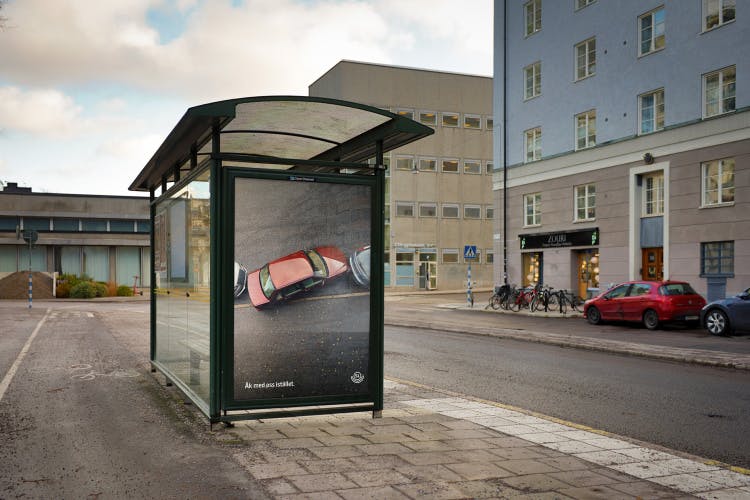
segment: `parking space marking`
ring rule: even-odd
[[[0,383],[0,401],[2,401],[5,393],[20,365],[30,348],[32,342],[45,322],[51,311],[51,309],[47,309],[45,314],[38,324],[24,345],[16,359]]]

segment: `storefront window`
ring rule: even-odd
[[[577,254],[578,295],[583,298],[588,298],[594,295],[599,290],[599,253],[597,249],[579,251]]]
[[[523,286],[532,286],[542,282],[542,253],[538,253],[526,253],[522,254],[522,282]]]

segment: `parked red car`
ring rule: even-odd
[[[594,298],[586,301],[584,305],[584,315],[592,325],[608,320],[641,322],[650,330],[656,329],[661,323],[675,321],[698,322],[700,317],[700,311],[706,303],[705,299],[694,291],[688,283],[675,281],[633,281],[618,285]]]
[[[285,300],[324,284],[328,280],[345,274],[349,269],[346,256],[339,248],[332,246],[326,246],[308,250],[301,250],[271,262],[252,272],[248,276],[248,288],[250,300],[253,306],[259,309],[273,302]]]

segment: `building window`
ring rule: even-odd
[[[664,90],[660,89],[640,96],[639,97],[640,118],[639,127],[640,125],[639,134],[647,134],[664,129]]]
[[[524,226],[534,226],[541,225],[541,193],[535,193],[533,194],[528,194],[524,195]]]
[[[442,262],[445,264],[453,264],[458,263],[458,249],[444,248],[442,251]]]
[[[419,119],[420,123],[431,126],[437,126],[437,113],[433,111],[419,111]]]
[[[582,9],[583,8],[593,3],[594,3],[595,0],[576,0],[576,10]]]
[[[418,165],[419,171],[436,172],[437,168],[437,160],[433,158],[420,158]]]
[[[50,232],[50,218],[23,217],[23,230],[32,230],[46,232]],[[102,230],[106,231],[106,227],[107,221],[103,219],[104,229]]]
[[[720,70],[703,76],[704,98],[704,117],[709,117],[729,112],[735,110],[736,65]]]
[[[406,249],[402,249],[396,252],[396,286],[414,286],[414,250]]]
[[[644,176],[643,180],[644,198],[643,196],[644,203],[643,216],[661,216],[664,212],[664,176],[662,172],[657,173]]]
[[[536,161],[541,159],[541,127],[536,128],[525,131],[524,136],[525,163]]]
[[[151,224],[149,220],[138,220],[137,223],[137,232],[140,233],[149,233],[151,230]],[[385,207],[388,208],[390,207]]]
[[[441,115],[441,122],[442,126],[447,127],[459,127],[459,114],[451,112],[442,112]]]
[[[640,45],[639,50],[639,55],[645,55],[664,48],[665,42],[665,7],[661,7],[640,17],[639,18]]]
[[[488,161],[487,163],[486,161],[486,173],[490,175],[492,175],[494,171],[494,164],[492,161]]]
[[[575,221],[582,221],[591,220],[595,219],[596,193],[594,184],[588,184],[575,187]]]
[[[486,119],[485,121],[487,130],[492,131],[494,128],[494,121],[493,117],[486,117]]]
[[[414,158],[410,156],[396,156],[396,170],[414,170]]]
[[[441,204],[441,214],[442,218],[450,218],[457,219],[459,216],[459,204]]]
[[[734,258],[734,241],[725,241],[721,242],[713,242],[701,243],[701,276],[714,276],[718,275],[729,276],[733,276],[734,272],[733,264]]]
[[[108,227],[107,220],[103,219],[82,219],[81,223],[82,231],[87,232],[104,232],[108,231]]]
[[[434,203],[419,203],[419,217],[437,217],[437,205]]]
[[[541,8],[542,10],[541,0],[530,0],[525,3],[525,35],[528,36],[533,34],[541,30],[542,14]]]
[[[459,160],[455,159],[443,159],[441,163],[441,171],[447,173],[459,173]]]
[[[490,264],[494,263],[494,251],[491,249],[487,249],[485,252],[485,262],[486,264]]]
[[[481,161],[477,160],[464,160],[463,165],[464,165],[463,172],[466,174],[476,174],[481,175],[482,170],[481,167]]]
[[[414,203],[408,202],[396,202],[396,216],[409,217],[414,217]]]
[[[135,221],[131,220],[110,220],[110,232],[114,232],[129,233],[135,232]]]
[[[524,68],[524,75],[525,85],[524,98],[527,100],[539,96],[541,93],[541,62],[536,62]]]
[[[467,129],[481,129],[481,115],[472,115],[466,114],[468,115],[464,115],[463,127]]]
[[[735,12],[736,0],[703,0],[703,18],[704,22],[703,29],[708,30],[721,26],[729,22],[734,21],[735,17]]]
[[[576,124],[576,150],[579,150],[595,146],[596,144],[596,110],[591,110],[575,116]]]
[[[723,159],[709,162],[702,164],[702,206],[708,206],[734,202],[735,197],[734,180],[734,176],[735,164],[734,159]]]
[[[494,207],[491,205],[487,205],[485,208],[485,218],[490,220],[495,218],[494,217]]]
[[[464,205],[464,219],[481,219],[481,213],[482,211],[481,206],[477,205]]]
[[[53,230],[57,232],[79,232],[79,219],[67,218],[53,218]]]
[[[596,67],[596,43],[595,38],[591,38],[576,45],[576,80],[580,80],[594,75]]]
[[[395,109],[395,114],[411,119],[415,118],[414,117],[414,111],[410,109]]]

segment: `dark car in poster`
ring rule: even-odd
[[[370,282],[371,254],[370,245],[363,246],[351,254],[349,258],[349,266],[351,270],[353,280],[358,286],[368,287]]]
[[[713,335],[730,335],[737,332],[750,332],[750,287],[735,296],[714,301],[707,304],[701,311],[701,325]]]

